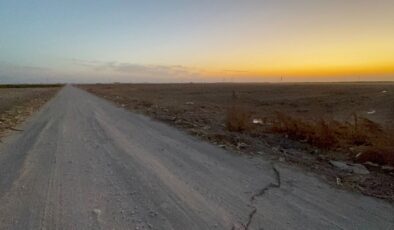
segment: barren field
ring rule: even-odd
[[[14,127],[23,121],[42,106],[46,102],[61,88],[58,86],[54,86],[49,87],[45,86],[14,85],[0,85],[0,139],[10,130],[19,131]]]
[[[332,187],[311,173],[286,163],[288,157],[279,162],[266,158],[282,154],[267,147],[259,148],[263,157],[232,152],[186,134],[180,130],[145,116],[125,110],[106,100],[72,86],[66,86],[32,117],[18,127],[22,132],[14,132],[5,138],[0,146],[0,229],[192,229],[232,229],[236,230],[255,229],[394,229],[394,205],[387,201]],[[265,140],[251,135],[252,129],[233,132],[234,137],[241,137],[236,141]],[[241,152],[251,147],[239,146]],[[221,130],[222,136],[226,136],[225,128]],[[205,133],[211,133],[207,127]],[[259,147],[249,142],[250,146]],[[371,171],[370,176],[376,175]]]
[[[224,148],[253,156],[258,155],[262,157],[289,163],[314,172],[335,186],[347,189],[359,191],[365,194],[394,201],[394,179],[393,164],[394,160],[392,132],[394,113],[394,83],[309,83],[307,84],[111,84],[79,85],[83,89],[112,101],[124,108],[142,113],[175,126]]]

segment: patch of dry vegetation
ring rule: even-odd
[[[243,132],[251,129],[251,125],[250,121],[251,119],[251,115],[245,108],[241,106],[233,105],[228,110],[226,116],[226,127],[229,131],[236,132]]]
[[[394,137],[393,132],[383,129],[379,124],[368,119],[354,114],[352,122],[340,122],[332,119],[326,120],[322,118],[314,120],[308,120],[298,117],[288,115],[277,111],[274,116],[261,119],[261,126],[252,126],[252,114],[243,107],[238,105],[233,105],[228,109],[226,119],[226,129],[233,132],[242,132],[247,133],[266,132],[282,134],[292,139],[313,145],[321,149],[332,150],[344,149],[349,150],[346,157],[358,162],[364,163],[368,161],[382,165],[394,165]]]
[[[3,137],[7,134],[9,130],[21,131],[15,128],[18,124],[22,123],[24,120],[35,112],[51,98],[57,93],[60,87],[52,87],[36,88],[38,87],[26,88],[21,87],[13,88],[0,88],[0,142]]]

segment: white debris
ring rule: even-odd
[[[381,170],[388,171],[394,171],[394,167],[389,165],[386,165],[381,167],[383,169]]]
[[[101,210],[99,209],[93,209],[93,212],[97,217],[100,216],[101,212]]]
[[[387,93],[389,91],[383,90],[382,93]]]
[[[237,149],[244,149],[248,147],[249,146],[245,143],[240,142],[238,143],[237,144]]]
[[[374,110],[370,110],[372,111],[368,111],[367,114],[375,114],[377,112]]]
[[[341,179],[337,177],[336,180],[337,185],[342,185],[342,183]]]
[[[366,162],[362,164],[367,165],[373,167],[379,167],[379,164],[374,163],[369,161]]]
[[[262,119],[253,119],[253,124],[263,124],[263,123]]]
[[[194,102],[188,101],[190,102],[186,102],[186,105],[194,105]]]

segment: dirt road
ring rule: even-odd
[[[283,165],[273,165],[257,157],[251,158],[227,152],[215,146],[200,141],[166,125],[116,107],[111,103],[68,85],[39,112],[19,128],[25,130],[8,137],[0,147],[0,229],[245,229],[394,229],[394,206],[383,201],[331,188],[313,176]]]

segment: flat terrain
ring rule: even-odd
[[[248,121],[251,126],[260,126],[251,122],[255,119],[260,120],[273,118],[277,111],[293,118],[311,121],[322,119],[329,120],[336,120],[345,124],[354,124],[354,116],[366,118],[388,132],[393,137],[394,107],[394,83],[317,83],[283,84],[228,84],[110,84],[80,85],[83,89],[114,102],[119,106],[134,111],[139,112],[177,127],[223,148],[249,155],[260,155],[266,158],[299,166],[305,170],[315,172],[332,185],[388,200],[394,201],[394,171],[391,166],[389,172],[375,165],[364,165],[370,170],[368,174],[361,175],[341,170],[330,164],[329,160],[353,161],[362,146],[340,146],[330,149],[324,149],[305,143],[301,140],[293,140],[286,135],[263,131],[241,132],[229,131],[226,125],[226,117],[229,109],[236,105],[239,110],[247,111],[250,116]],[[391,156],[394,156],[391,146]]]
[[[0,229],[7,229],[392,229],[394,225],[394,206],[386,201],[336,189],[313,176],[283,164],[229,152],[218,147],[201,141],[167,125],[116,107],[108,102],[71,86],[66,86],[42,109],[19,128],[24,130],[6,138],[0,148]]]
[[[36,111],[56,93],[60,88],[58,85],[0,85],[0,139],[11,129],[12,129],[18,124],[25,120],[29,116]]]
[[[124,99],[127,107],[133,107],[137,109],[141,107],[162,107],[177,113],[190,112],[199,112],[194,116],[202,116],[200,110],[206,109],[209,118],[223,120],[225,115],[225,111],[233,102],[232,98],[234,93],[241,103],[259,117],[273,115],[274,111],[279,111],[313,119],[323,117],[341,120],[349,120],[354,112],[387,126],[392,126],[394,122],[394,83],[315,83],[281,84],[250,84],[246,83],[238,84],[221,84],[216,84],[108,84],[82,85],[83,88],[111,99],[116,97],[120,103]]]

